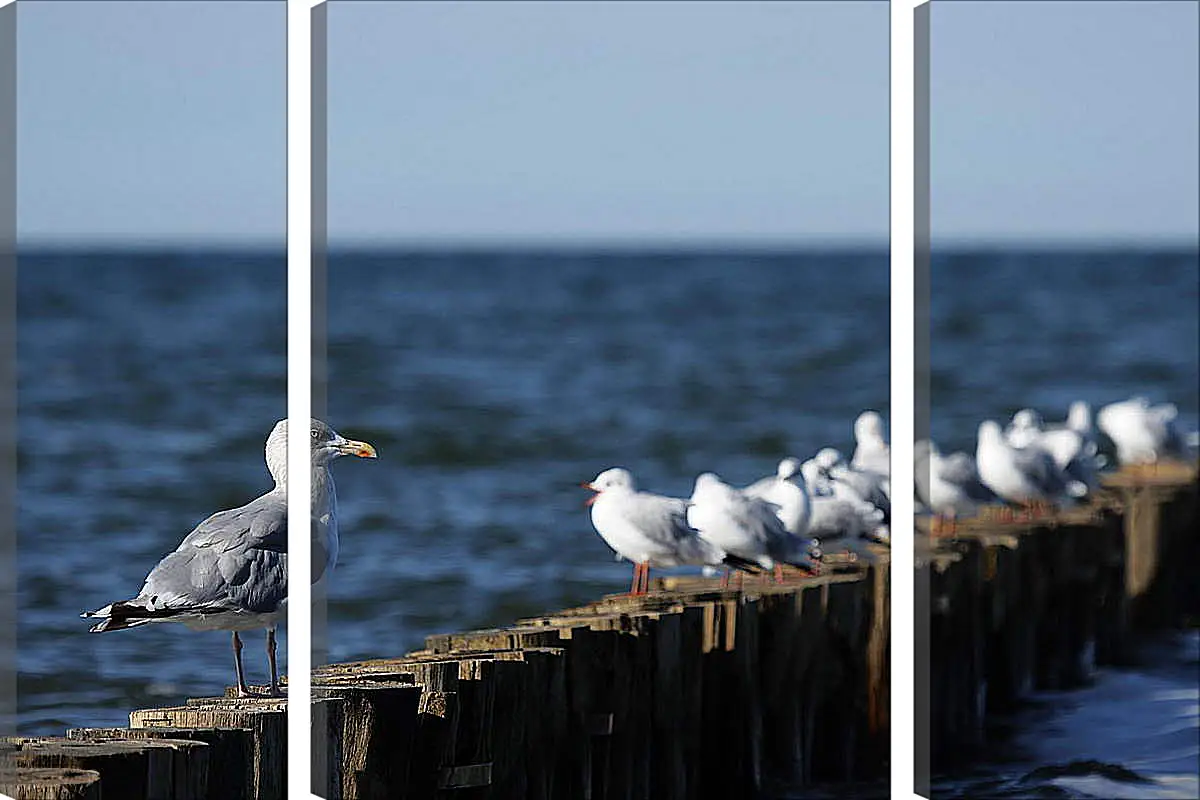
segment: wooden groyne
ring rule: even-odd
[[[844,565],[819,576],[788,575],[780,585],[749,578],[739,590],[722,590],[717,579],[662,579],[644,598],[615,595],[581,607],[521,621],[513,627],[428,637],[425,649],[404,656],[314,669],[314,791],[331,800],[359,798],[692,798],[720,792],[731,797],[814,782],[876,779],[884,773],[888,739],[888,558],[882,548],[872,566]],[[64,781],[98,784],[101,795],[81,793],[63,797],[264,800],[284,796],[285,705],[281,700],[221,698],[192,699],[184,706],[132,711],[129,729],[70,730],[68,738],[9,740],[9,764],[22,769],[3,786],[16,797],[44,797],[26,788],[60,770]]]
[[[717,579],[660,579],[647,597],[610,596],[581,607],[520,621],[512,627],[428,637],[425,648],[402,657],[326,666],[313,671],[314,791],[330,800],[390,798],[641,798],[764,797],[814,784],[885,779],[888,768],[890,623],[887,550],[879,549],[875,561],[840,566],[814,578],[792,575],[779,585],[748,579],[742,590],[722,590]],[[984,519],[960,523],[952,539],[918,536],[918,597],[924,596],[928,625],[916,625],[929,654],[929,732],[935,760],[981,742],[986,713],[1009,708],[1031,689],[1071,686],[1085,680],[1091,664],[1119,663],[1133,656],[1139,633],[1200,618],[1197,470],[1182,466],[1112,475],[1093,504],[1067,513],[1022,523]],[[286,792],[285,703],[281,700],[222,697],[189,700],[184,706],[133,711],[128,729],[78,729],[64,737],[0,741],[0,791],[21,798],[120,798],[124,800],[275,800]]]
[[[1088,506],[1040,519],[1003,521],[986,518],[960,523],[952,540],[939,540],[920,558],[917,578],[918,620],[924,607],[929,616],[927,668],[929,759],[933,769],[971,755],[983,742],[987,715],[1011,710],[1033,690],[1074,688],[1086,684],[1094,666],[1130,664],[1136,657],[1139,637],[1162,629],[1200,624],[1200,490],[1196,465],[1170,464],[1124,471],[1105,478],[1103,488]],[[925,643],[918,641],[918,660]]]

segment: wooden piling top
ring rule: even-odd
[[[920,517],[914,522],[917,539],[917,566],[929,565],[940,572],[961,559],[963,547],[973,543],[985,547],[1004,547],[1015,550],[1023,537],[1045,530],[1066,527],[1099,527],[1106,518],[1125,516],[1133,499],[1143,492],[1153,502],[1157,503],[1189,491],[1196,491],[1200,477],[1200,463],[1169,461],[1158,464],[1133,466],[1101,476],[1100,487],[1086,502],[1071,507],[1027,515],[1001,504],[984,506],[977,516],[955,520],[952,535],[930,536],[931,517]]]

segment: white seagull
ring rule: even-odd
[[[820,487],[811,494],[811,512],[808,534],[819,541],[841,537],[858,538],[868,538],[878,541],[887,541],[889,535],[883,511],[846,488],[835,488],[834,483],[824,474],[821,466],[814,460],[810,459],[802,464],[801,471],[808,485]]]
[[[623,468],[614,467],[600,473],[591,481],[580,484],[596,493],[585,502],[591,507],[591,521],[598,534],[619,556],[633,562],[634,570],[630,594],[644,594],[648,591],[649,567],[702,566],[729,566],[737,568],[753,567],[736,556],[732,556],[715,543],[705,539],[688,522],[688,504],[686,500],[637,491],[632,473]]]
[[[1036,446],[1022,448],[1014,447],[1006,440],[998,423],[989,420],[981,423],[978,433],[976,464],[980,478],[984,485],[1005,501],[1028,506],[1043,501],[1060,502],[1086,493],[1086,488],[1073,481],[1068,483],[1049,453]]]
[[[840,452],[834,448],[828,447],[819,451],[813,459],[830,481],[829,485],[834,495],[845,499],[861,500],[869,503],[883,512],[885,521],[890,518],[890,479],[881,473],[859,469],[846,464]]]
[[[944,457],[931,440],[921,440],[914,445],[915,459],[915,479],[918,499],[937,517],[953,520],[960,516],[974,515],[980,506],[997,500],[995,494],[983,484],[979,477],[974,459],[969,454],[957,452]]]
[[[800,536],[807,535],[810,520],[811,502],[804,477],[800,472],[800,463],[797,459],[788,457],[781,460],[778,465],[776,475],[765,477],[747,487],[743,490],[748,496],[760,498],[776,506],[776,514],[790,533]]]
[[[884,423],[880,413],[869,409],[858,416],[854,425],[856,447],[851,459],[850,466],[861,471],[873,472],[886,477],[890,477],[890,448],[885,438]]]
[[[812,571],[816,568],[810,560],[820,555],[814,543],[789,532],[777,514],[775,505],[747,494],[723,482],[713,473],[704,473],[697,477],[687,512],[689,521],[701,536],[727,552],[775,573],[776,581],[781,578],[781,564],[786,563]]]
[[[1143,397],[1135,397],[1130,399],[1105,406],[1097,413],[1097,425],[1113,442],[1116,447],[1118,461],[1121,465],[1140,464],[1154,464],[1168,457],[1185,457],[1187,450],[1184,437],[1174,424],[1178,409],[1171,403],[1153,406]]]

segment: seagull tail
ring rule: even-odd
[[[147,623],[177,615],[179,611],[166,609],[152,610],[137,604],[133,601],[118,601],[110,604],[100,609],[80,614],[81,618],[90,619],[100,618],[100,622],[90,628],[88,632],[102,632],[136,627]]]

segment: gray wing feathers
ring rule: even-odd
[[[954,484],[965,484],[979,479],[973,459],[965,453],[957,452],[945,457],[941,460],[939,473],[942,478]]]
[[[687,519],[688,500],[638,492],[634,495],[626,507],[625,515],[628,522],[637,526],[644,535],[687,560],[720,561],[724,554],[719,548],[699,536],[699,532],[690,525]]]
[[[812,566],[809,560],[811,540],[791,534],[777,515],[777,505],[767,500],[743,495],[740,499],[740,511],[750,523],[752,532],[756,539],[764,543],[768,553],[775,560],[807,568]]]
[[[151,609],[223,609],[265,613],[275,612],[287,594],[286,549],[287,527],[286,504],[283,498],[268,494],[240,508],[215,514],[204,521],[182,542],[178,549],[167,556],[150,572],[138,597]],[[324,559],[314,552],[314,564],[324,565]]]
[[[968,453],[956,452],[941,459],[939,475],[946,481],[960,487],[968,499],[981,503],[992,502],[997,499],[994,493],[983,484],[979,477],[975,461]]]

